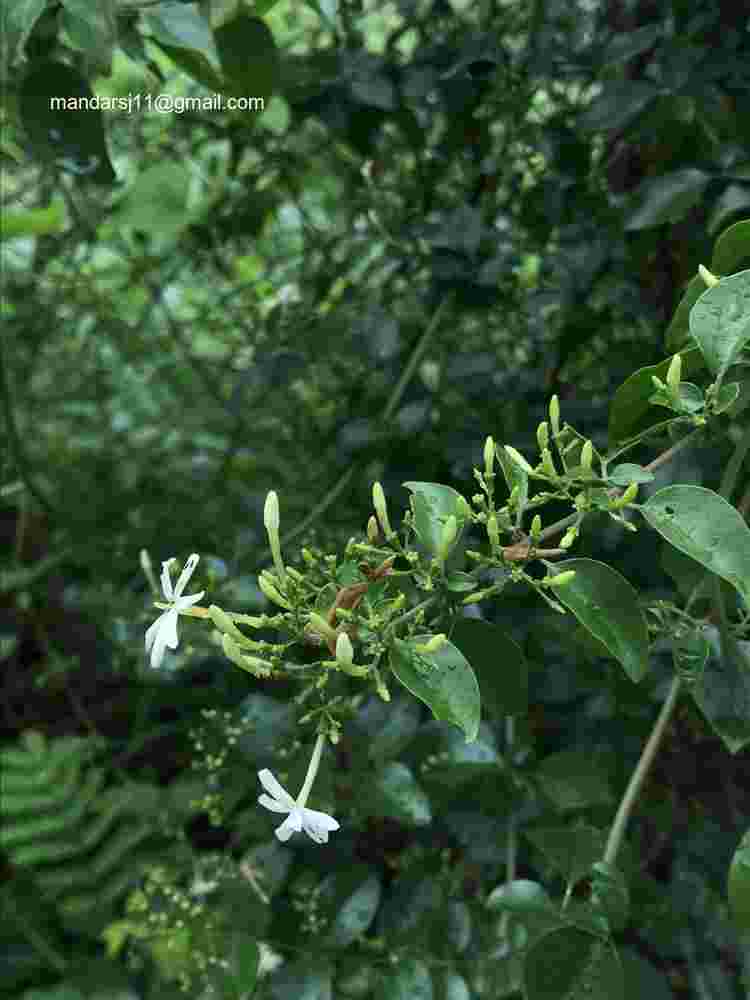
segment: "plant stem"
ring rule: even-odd
[[[670,689],[651,733],[621,801],[610,832],[603,860],[614,865],[624,836],[626,826],[651,765],[664,736],[665,731],[676,704],[682,682],[680,676],[674,675]]]

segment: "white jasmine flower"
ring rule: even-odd
[[[161,584],[165,599],[171,606],[159,616],[147,631],[145,639],[146,652],[151,653],[150,660],[151,667],[156,669],[160,666],[166,647],[175,650],[178,644],[177,623],[180,611],[192,606],[203,598],[205,590],[193,595],[182,596],[183,591],[194,571],[200,557],[195,553],[190,555],[173,589],[169,568],[174,558],[162,562]]]
[[[259,803],[273,812],[289,814],[275,832],[278,839],[283,842],[287,841],[294,832],[304,831],[317,843],[328,843],[328,832],[338,830],[340,825],[331,815],[304,807],[317,772],[325,736],[319,733],[302,790],[296,800],[284,789],[268,768],[258,772],[259,780],[268,794],[261,794],[258,799]]]

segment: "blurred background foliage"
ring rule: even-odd
[[[444,482],[471,496],[486,434],[529,454],[550,395],[559,394],[565,419],[605,449],[609,400],[626,377],[685,343],[688,324],[676,307],[723,229],[750,214],[749,37],[745,5],[728,2],[417,0],[282,0],[278,3],[8,0],[2,11],[3,326],[0,374],[5,438],[1,523],[4,567],[0,616],[6,773],[16,812],[4,841],[3,992],[9,996],[71,1000],[94,997],[240,996],[252,980],[253,939],[268,940],[283,963],[260,988],[266,997],[496,997],[517,995],[525,933],[507,940],[481,901],[504,875],[507,828],[604,829],[649,730],[667,674],[656,647],[653,676],[636,688],[549,610],[511,586],[500,603],[467,612],[499,624],[521,644],[529,664],[530,712],[517,720],[521,772],[551,753],[581,750],[596,762],[601,785],[571,813],[529,798],[494,764],[504,722],[487,709],[480,739],[487,757],[468,766],[449,731],[409,698],[365,700],[315,788],[343,823],[334,845],[279,847],[256,805],[256,768],[281,759],[292,773],[305,762],[287,682],[263,686],[228,664],[198,627],[184,626],[181,647],[156,674],[145,665],[142,645],[152,597],[138,563],[141,548],[155,561],[199,551],[198,585],[223,607],[252,613],[264,607],[256,573],[269,561],[261,514],[268,489],[280,494],[285,559],[296,564],[302,543],[332,549],[366,528],[373,479],[383,483],[395,524],[407,503],[404,479]],[[723,878],[750,809],[745,753],[732,758],[693,710],[679,713],[632,833],[635,916],[621,934],[627,984],[652,996],[739,998],[742,955],[726,917]],[[669,593],[669,578],[646,531],[631,536],[603,518],[583,532],[582,552],[613,564],[648,596]],[[680,454],[673,478],[716,487],[731,445],[721,438]],[[518,842],[522,877],[566,880],[564,865],[530,833]],[[129,107],[93,113],[50,111],[48,97],[62,93],[129,101]],[[263,98],[264,110],[176,109],[180,98],[217,94]],[[355,788],[373,766],[382,768],[383,801],[368,805]],[[389,797],[389,769],[398,765],[423,785]],[[179,928],[171,911],[183,897],[199,912]],[[425,761],[439,750],[445,767],[430,779]],[[174,110],[153,109],[168,94]]]

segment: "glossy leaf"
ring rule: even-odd
[[[690,334],[694,337],[704,357],[709,370],[715,375],[723,372],[737,360],[744,347],[750,342],[750,269],[721,279],[719,284],[707,289],[698,300],[691,311],[689,323]]]
[[[346,948],[368,929],[374,918],[380,902],[382,889],[380,880],[364,863],[353,866],[339,868],[324,881],[321,887],[321,904],[327,919],[327,929],[322,940],[323,946],[339,949]]]
[[[222,91],[237,97],[259,98],[268,99],[277,87],[279,68],[279,58],[273,36],[269,28],[262,20],[243,11],[236,17],[219,27],[214,34],[223,76]]]
[[[696,683],[689,688],[691,695],[710,725],[731,753],[736,754],[750,744],[750,642],[740,642],[730,638],[727,644],[719,645],[717,631],[709,639],[713,653]]]
[[[603,856],[606,845],[607,836],[605,832],[588,824],[578,822],[570,826],[540,827],[529,827],[524,832],[524,836],[541,852],[548,863],[569,883],[574,884],[583,878],[597,860]]]
[[[569,927],[553,931],[540,938],[527,952],[524,963],[525,997],[529,1000],[559,1000],[564,997],[568,1000],[624,1000],[624,985],[623,972],[617,954],[612,945],[576,928]]]
[[[222,89],[221,66],[215,41],[207,20],[194,4],[184,5],[159,5],[157,9],[145,12],[144,20],[150,31],[154,42],[181,68],[211,91],[218,92]]]
[[[486,904],[489,909],[514,913],[520,915],[540,913],[547,915],[553,915],[559,920],[557,908],[550,897],[546,889],[539,883],[525,879],[517,879],[508,883],[498,886],[490,892]]]
[[[426,643],[430,636],[416,636],[407,641],[397,639],[392,647],[390,660],[394,675],[413,694],[428,706],[436,719],[450,722],[462,729],[468,742],[475,739],[478,733],[481,711],[479,688],[473,670],[459,649],[448,641],[435,653],[419,653],[414,646]]]
[[[692,308],[706,289],[706,284],[700,275],[696,274],[689,282],[683,294],[665,335],[665,343],[668,350],[676,352],[684,346],[689,336],[689,318]]]
[[[715,244],[711,264],[711,271],[719,276],[732,274],[744,262],[750,262],[750,218],[738,222],[726,229],[718,238]]]
[[[620,662],[631,680],[638,682],[644,677],[648,669],[649,644],[647,623],[639,604],[638,593],[627,580],[612,567],[591,559],[572,559],[556,564],[560,572],[574,570],[576,575],[569,583],[554,590],[555,597],[571,611],[582,625],[605,645],[611,655]]]
[[[415,530],[420,541],[433,556],[438,552],[441,541],[443,525],[452,514],[458,520],[458,531],[456,542],[460,537],[462,528],[468,516],[470,509],[464,497],[451,487],[433,483],[408,481],[402,485],[413,493],[411,500]]]
[[[639,508],[649,524],[672,545],[733,585],[746,601],[750,601],[750,529],[738,511],[718,494],[709,489],[688,485],[671,485],[654,494]]]
[[[483,706],[496,719],[509,715],[523,715],[528,709],[528,665],[521,647],[497,625],[477,619],[463,618],[458,621],[451,632],[451,640],[466,658],[477,677]]]
[[[622,463],[613,468],[608,474],[607,479],[611,484],[626,487],[632,482],[643,483],[654,481],[654,475],[643,467],[633,463]]]
[[[633,203],[633,210],[625,220],[625,231],[637,231],[672,221],[678,221],[699,201],[709,180],[708,174],[693,167],[688,167],[651,178],[643,182],[632,197]]]
[[[538,764],[534,773],[544,793],[553,803],[556,809],[562,811],[588,808],[599,805],[605,805],[612,801],[612,794],[606,776],[589,754],[573,750],[567,750],[548,755]]]
[[[727,885],[727,893],[730,909],[734,923],[738,930],[743,933],[750,931],[750,830],[743,837],[735,852],[729,869]]]
[[[373,814],[385,816],[415,826],[423,826],[431,823],[432,815],[429,799],[419,785],[410,769],[400,762],[389,762],[374,778],[372,785],[368,786],[366,800],[362,804],[362,809],[369,809]]]

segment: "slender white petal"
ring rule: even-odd
[[[285,806],[287,811],[295,807],[295,801],[292,796],[288,793],[278,781],[269,769],[264,769],[257,773],[263,787],[276,800]]]
[[[304,831],[315,843],[327,843],[329,832],[339,828],[339,823],[330,815],[299,805],[277,780],[269,769],[263,769],[258,776],[265,790],[271,794],[261,794],[258,799],[259,803],[271,811],[278,813],[288,813],[287,817],[274,833],[281,842],[287,841],[294,832]]]
[[[192,554],[187,561],[173,590],[169,568],[174,559],[167,560],[162,563],[161,582],[164,598],[172,606],[164,611],[148,629],[145,638],[146,652],[150,654],[150,666],[155,669],[161,664],[166,648],[176,649],[178,645],[177,623],[180,612],[194,605],[203,598],[205,591],[183,597],[182,592],[192,574],[199,559],[198,554]]]
[[[189,557],[178,579],[174,593],[174,598],[180,598],[183,590],[193,573],[200,557],[198,554],[194,553]]]

